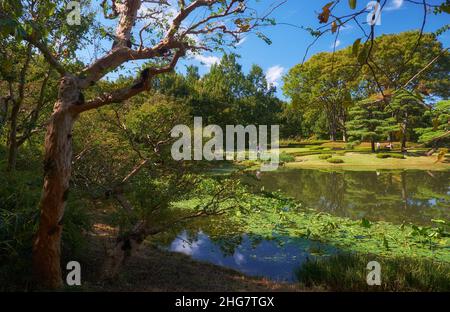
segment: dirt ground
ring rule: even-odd
[[[123,291],[154,292],[196,292],[227,292],[236,291],[241,292],[294,291],[306,291],[296,284],[286,283],[277,283],[266,279],[246,276],[234,270],[207,263],[194,260],[183,254],[161,250],[148,244],[144,244],[124,265],[118,278],[114,281],[102,282],[97,282],[97,274],[102,262],[106,248],[112,241],[112,233],[107,233],[113,230],[98,224],[94,233],[91,237],[92,241],[87,245],[91,246],[82,266],[87,267],[85,278],[81,291]]]

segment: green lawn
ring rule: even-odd
[[[296,162],[286,163],[285,166],[291,168],[337,168],[361,170],[368,169],[411,169],[434,170],[450,170],[450,163],[446,162],[440,162],[436,163],[436,156],[408,156],[404,159],[387,158],[383,159],[377,158],[375,154],[351,152],[346,152],[345,155],[333,155],[333,158],[339,158],[344,160],[344,163],[340,164],[333,164],[323,159],[319,159],[319,155],[313,155],[299,156],[295,158]]]

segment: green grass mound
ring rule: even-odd
[[[314,286],[324,288],[335,291],[450,291],[450,264],[424,259],[402,258],[388,258],[375,255],[352,253],[342,253],[318,260],[311,260],[302,265],[300,269],[295,273],[300,283],[308,287]],[[381,285],[377,286],[369,286],[366,281],[369,270],[365,268],[370,261],[376,261],[380,263],[381,269]]]
[[[294,162],[295,160],[295,156],[292,155],[284,152],[282,152],[279,156],[280,163],[281,162],[287,163],[290,162]]]
[[[314,151],[323,150],[327,147],[321,146],[312,146],[308,148],[312,151]]]
[[[326,160],[330,163],[335,164],[339,164],[344,163],[344,160],[339,158],[329,158]]]
[[[390,154],[392,158],[401,159],[405,159],[405,156],[403,154],[397,153],[394,153]]]
[[[405,159],[404,155],[399,153],[379,153],[381,154],[377,154],[376,157],[381,159],[392,158],[401,159]]]
[[[318,158],[322,160],[326,160],[332,157],[332,155],[330,154],[322,154],[324,155],[320,155]]]

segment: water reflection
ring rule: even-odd
[[[276,172],[263,172],[258,181],[252,174],[243,181],[258,190],[262,188],[269,191],[279,190],[301,202],[303,207],[331,213],[335,215],[356,219],[383,220],[394,223],[411,222],[417,224],[430,224],[430,219],[450,219],[450,187],[449,182],[450,172],[398,171],[356,172],[352,171],[336,172],[313,170],[280,170]],[[164,244],[169,250],[186,254],[195,259],[234,269],[251,276],[262,276],[279,281],[296,281],[295,272],[307,259],[326,256],[335,252],[335,247],[301,238],[292,238],[283,236],[268,240],[250,235],[227,235],[231,233],[243,233],[238,229],[233,229],[234,224],[224,225],[222,219],[219,228],[216,222],[197,220],[176,237],[168,237]]]
[[[327,212],[340,216],[356,219],[367,218],[371,220],[382,220],[396,223],[409,222],[420,224],[430,224],[430,219],[450,219],[450,172],[400,171],[357,172],[349,171],[334,172],[317,170],[283,170],[275,172],[264,172],[259,182],[251,178],[244,180],[256,188],[264,187],[268,191],[279,190],[301,202],[304,207]]]
[[[251,276],[263,276],[276,281],[295,281],[295,270],[308,259],[326,255],[334,252],[334,248],[316,242],[312,242],[305,239],[292,239],[280,237],[273,240],[262,240],[245,235],[233,238],[229,237],[222,237],[213,241],[206,233],[200,231],[192,237],[189,236],[187,231],[183,231],[170,245],[169,250],[186,254],[195,259],[234,269]]]

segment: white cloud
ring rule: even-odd
[[[236,47],[241,45],[245,43],[247,39],[247,37],[244,37],[240,39],[240,40],[236,45]]]
[[[387,6],[382,10],[385,11],[390,11],[397,10],[401,8],[404,2],[404,0],[391,0]]]
[[[170,24],[178,12],[179,10],[177,3],[173,0],[169,0],[171,1],[168,1],[169,5],[161,5],[156,3],[152,3],[144,2],[141,5],[139,10],[138,11],[138,16],[144,16],[147,14],[153,13],[156,10],[161,10],[163,11],[159,14],[155,15],[152,17],[159,19],[167,19],[167,20]],[[149,21],[144,21],[144,24],[148,22]]]
[[[199,231],[198,239],[193,241],[189,242],[187,232],[183,231],[180,236],[175,239],[171,244],[169,250],[172,251],[181,253],[192,256],[199,252],[200,247],[206,242],[206,238],[201,231],[200,233]]]
[[[196,54],[198,55],[194,55],[194,59],[195,59],[201,63],[208,67],[210,67],[215,64],[220,63],[220,58],[219,58],[215,56],[208,56],[200,55]]]
[[[281,78],[285,70],[286,69],[278,65],[271,67],[267,70],[266,75],[267,82],[271,85],[278,87],[279,85],[279,81]]]
[[[241,253],[239,251],[235,251],[234,255],[233,256],[234,259],[236,264],[240,266],[246,262],[245,256]]]
[[[341,45],[341,41],[339,39],[335,41],[334,41],[332,45],[330,47],[331,49],[339,47]]]
[[[340,31],[345,31],[354,29],[354,27],[350,24],[345,24],[340,27]]]

